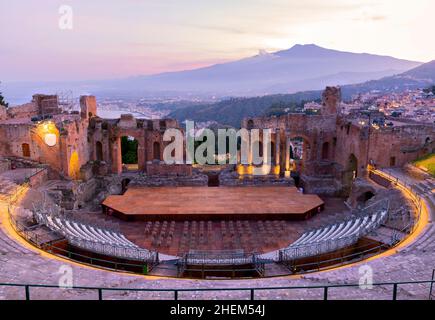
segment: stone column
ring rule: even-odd
[[[275,165],[278,166],[280,165],[280,130],[278,129],[276,129],[275,146]]]
[[[138,169],[141,171],[145,171],[145,153],[144,140],[146,140],[142,137],[141,136],[138,140],[138,147],[137,151],[138,161]]]
[[[290,170],[290,138],[288,137],[286,137],[286,142],[285,159],[285,170],[288,171]]]
[[[122,161],[121,146],[120,137],[115,137],[112,141],[112,172],[118,174],[122,173]]]

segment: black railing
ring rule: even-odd
[[[432,283],[431,281],[429,295],[429,300],[433,300],[435,297],[435,295],[431,292],[433,292],[433,282]],[[434,281],[435,279],[435,269],[433,269],[432,272],[432,278],[431,276],[432,281]]]
[[[329,300],[334,297],[331,294],[331,289],[357,288],[363,291],[371,291],[368,289],[362,289],[360,284],[341,284],[327,285],[305,286],[266,287],[218,288],[181,288],[177,289],[173,288],[169,289],[127,288],[117,288],[97,287],[77,286],[67,287],[51,285],[30,284],[0,283],[0,287],[9,287],[22,288],[25,300],[31,300],[31,289],[40,288],[63,289],[68,289],[70,294],[72,290],[87,290],[95,292],[98,300],[104,300],[104,292],[158,292],[160,293],[165,292],[170,293],[172,298],[164,300],[179,300],[180,293],[191,292],[224,292],[228,291],[235,292],[247,292],[246,300],[255,300],[257,292],[266,291],[269,293],[272,291],[281,291],[286,290],[290,291],[297,290],[305,290],[309,291],[322,289],[322,296],[323,300]],[[393,282],[383,282],[370,284],[374,287],[390,287],[391,291],[390,296],[392,300],[398,300],[398,291],[401,286],[410,285],[420,285],[425,284],[429,285],[428,294],[428,299],[432,299],[432,288],[435,281],[432,277],[432,280],[411,281]],[[312,300],[312,295],[307,294],[307,299]],[[298,300],[304,296],[297,296]],[[43,297],[48,297],[45,293]],[[376,296],[371,297],[375,300]]]
[[[88,254],[84,254],[66,249],[63,245],[59,245],[62,241],[57,240],[53,242],[43,243],[39,240],[44,237],[47,233],[40,235],[34,233],[26,226],[13,217],[10,206],[8,208],[10,224],[21,237],[34,246],[49,253],[62,257],[72,261],[77,261],[86,265],[123,272],[131,272],[139,274],[147,274],[152,271],[154,267],[158,264],[158,260],[148,263],[132,261],[127,259],[113,260],[104,259],[94,255]]]

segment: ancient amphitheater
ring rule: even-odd
[[[128,115],[109,120],[98,118],[95,97],[85,96],[80,99],[81,112],[63,111],[56,96],[35,95],[32,103],[2,111],[0,121],[1,162],[0,191],[0,299],[321,299],[430,299],[434,297],[435,250],[433,221],[435,213],[435,178],[410,163],[434,150],[435,127],[413,122],[395,122],[393,126],[373,127],[354,115],[342,115],[340,111],[340,92],[338,88],[326,88],[323,97],[323,111],[316,115],[293,114],[272,118],[245,119],[240,127],[248,129],[272,129],[272,170],[266,175],[253,175],[256,164],[239,162],[235,165],[214,165],[168,164],[163,161],[163,151],[168,142],[162,139],[166,128],[180,128],[174,119],[140,120]],[[124,137],[136,142],[136,162],[126,163]]]

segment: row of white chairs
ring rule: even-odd
[[[289,261],[301,258],[323,254],[347,247],[357,242],[362,237],[368,234],[379,227],[386,221],[388,214],[388,203],[387,206],[383,205],[378,208],[375,212],[365,213],[340,222],[306,232],[294,242],[287,247],[279,251],[279,256],[281,261]]]
[[[68,241],[71,244],[86,250],[106,255],[122,258],[141,261],[157,261],[157,253],[141,248],[129,240],[121,233],[101,228],[61,216],[54,215],[40,210],[34,210],[34,216],[37,222],[45,225],[50,229],[64,236]]]

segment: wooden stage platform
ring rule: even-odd
[[[274,220],[305,219],[322,210],[325,203],[316,195],[301,194],[295,187],[281,187],[156,187],[130,188],[122,195],[111,195],[102,202],[103,209],[106,214],[113,215],[125,220],[221,220],[254,219]]]

